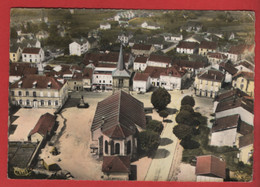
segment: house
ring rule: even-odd
[[[172,62],[172,58],[166,56],[158,55],[151,54],[148,58],[147,63],[146,62],[147,66],[160,67],[170,67]]]
[[[239,147],[238,145],[240,153],[239,154],[239,161],[241,161],[246,164],[250,164],[252,161],[251,162],[251,158],[253,155],[253,150],[254,146],[253,148],[254,138],[254,133],[252,133],[254,132],[250,133],[244,136],[239,137]]]
[[[49,33],[46,31],[41,31],[43,30],[40,31],[35,35],[38,40],[40,40],[45,39],[49,37]]]
[[[218,93],[218,92],[222,86],[222,84],[224,80],[224,74],[218,70],[210,69],[211,70],[206,70],[202,72],[198,75],[196,76],[194,84],[194,91],[196,95],[200,96],[204,96],[214,98]]]
[[[130,163],[130,158],[127,156],[104,156],[103,158],[102,171],[104,175],[103,178],[104,176],[103,180],[125,180],[125,181],[129,180],[129,176],[131,172]]]
[[[129,40],[129,46],[132,47],[135,45],[133,44],[143,44],[147,43],[147,37],[148,39],[147,35],[143,34],[136,34],[130,39]]]
[[[85,53],[90,49],[96,46],[97,44],[97,42],[95,38],[91,37],[92,38],[87,38],[87,39],[82,37],[79,39],[73,39],[73,42],[69,44],[69,47],[70,55],[75,55],[80,56]]]
[[[39,63],[44,61],[44,52],[42,48],[24,48],[22,52],[22,61],[25,62],[35,63]]]
[[[133,90],[136,91],[144,93],[149,90],[150,86],[151,86],[150,83],[150,75],[147,73],[141,73],[137,72],[134,76],[133,81]]]
[[[131,50],[132,53],[136,56],[144,56],[148,57],[151,53],[155,51],[154,47],[152,45],[144,44],[134,44]]]
[[[147,67],[144,72],[144,73],[148,73],[150,76],[150,82],[151,80],[150,84],[154,87],[158,87],[161,86],[160,81],[160,74],[164,71],[165,71],[166,68],[161,68],[157,67],[147,66]]]
[[[225,78],[224,82],[229,83],[233,82],[232,81],[232,76],[236,74],[238,70],[234,67],[232,63],[226,62],[221,62],[219,65],[219,70],[223,71],[224,75],[225,73]]]
[[[219,103],[221,102],[233,100],[235,98],[244,98],[250,101],[251,100],[253,100],[253,98],[249,97],[249,95],[237,88],[236,89],[232,89],[221,93],[217,95],[214,99],[213,113],[215,113],[216,108]]]
[[[216,52],[215,53],[209,52],[207,54],[208,61],[211,65],[215,65],[220,63],[221,62],[225,61],[225,60],[229,57],[224,54]]]
[[[144,71],[146,69],[147,65],[147,61],[148,57],[140,56],[139,56],[135,58],[133,68],[134,71]]]
[[[191,42],[195,42],[199,44],[204,41],[206,40],[200,35],[196,34],[193,35],[185,39],[184,41]]]
[[[250,45],[238,44],[240,45],[231,46],[229,50],[228,51],[227,56],[228,54],[228,60],[229,58],[232,62],[236,62],[242,59],[242,57],[244,57],[251,53],[254,53],[254,45]]]
[[[187,32],[193,32],[197,33],[201,31],[202,29],[202,24],[198,22],[190,21],[188,22],[180,28],[180,32],[183,32],[185,30]]]
[[[220,102],[218,104],[215,111],[215,117],[218,118],[219,118],[236,114],[239,114],[242,121],[253,126],[254,124],[254,104],[249,100],[243,97],[241,98],[233,98],[233,99]]]
[[[217,48],[217,44],[215,42],[203,41],[202,41],[199,46],[199,55],[201,55],[206,56],[208,52],[215,53]]]
[[[191,78],[197,75],[198,74],[205,68],[206,64],[204,62],[200,61],[196,61],[182,60],[174,60],[173,63],[173,65],[176,65],[182,68],[186,69],[187,73],[187,78]]]
[[[111,90],[112,90],[112,72],[116,69],[116,65],[115,67],[97,67],[93,70],[92,81],[92,88],[94,89]]]
[[[22,50],[19,46],[13,45],[10,47],[9,56],[9,60],[10,58],[11,62],[18,62],[21,58],[22,54]]]
[[[56,116],[53,115],[49,113],[44,113],[39,119],[35,126],[30,132],[28,136],[28,140],[32,142],[40,142],[41,145],[46,139],[52,135],[56,121]]]
[[[145,21],[145,22],[142,23],[141,26],[143,28],[151,30],[156,30],[161,28],[158,24],[150,23],[149,23]]]
[[[237,146],[239,137],[246,135],[253,132],[253,126],[250,125],[241,120],[239,114],[235,114],[233,115],[227,116],[219,118],[218,117],[212,127],[211,134],[211,145],[216,146],[228,146],[232,147]]]
[[[101,23],[100,25],[100,29],[103,30],[107,30],[111,29],[111,24],[109,23]]]
[[[115,92],[110,96],[98,103],[91,128],[91,134],[92,140],[95,144],[97,151],[97,155],[110,156],[116,155],[119,156],[129,156],[130,159],[135,157],[137,153],[137,133],[145,129],[146,125],[146,120],[144,111],[144,107],[143,103],[136,99],[132,96],[121,90]]]
[[[118,37],[118,41],[123,44],[128,44],[130,39],[133,37],[133,34],[129,32],[123,32],[119,34]]]
[[[38,68],[34,66],[31,64],[27,63],[23,63],[19,62],[20,63],[12,63],[10,64],[9,77],[9,83],[11,83],[11,84],[21,79],[23,76],[37,74],[38,72]]]
[[[197,159],[195,172],[196,176],[196,181],[199,182],[223,182],[226,177],[226,162],[219,158],[215,156],[211,155],[204,155],[202,156],[198,156]]]
[[[180,41],[178,45],[176,46],[176,50],[178,53],[193,54],[197,53],[198,45],[198,43],[194,42]]]
[[[240,62],[235,65],[235,68],[239,71],[250,72],[254,72],[255,66],[254,64],[246,60],[241,60]]]
[[[233,78],[232,85],[234,88],[238,88],[245,92],[246,93],[250,96],[254,97],[254,73],[250,72],[247,72],[241,71],[232,76],[232,80]]]
[[[65,83],[63,84],[60,82],[55,78],[50,76],[32,75],[26,75],[28,76],[24,76],[21,80],[17,81],[10,86],[10,99],[12,104],[21,106],[22,107],[46,108],[58,108],[63,106],[68,97],[68,92],[67,84]]]
[[[183,40],[183,35],[181,34],[177,34],[165,33],[164,35],[163,33],[164,40],[167,42],[178,42],[182,40]]]
[[[83,80],[82,78],[83,84],[83,89],[87,91],[90,91],[92,88],[92,81],[93,69],[91,68],[84,68],[82,74],[83,72]]]
[[[177,66],[171,66],[173,67],[165,68],[165,69],[160,75],[160,83],[161,87],[163,87],[168,90],[175,90],[173,89],[181,90],[187,78],[187,71],[184,69]]]

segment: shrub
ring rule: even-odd
[[[154,108],[158,109],[159,111],[165,109],[167,105],[171,102],[171,96],[165,88],[161,88],[161,87],[157,89],[152,93],[151,100],[152,105],[153,103]]]
[[[193,123],[193,116],[189,111],[183,110],[181,111],[177,114],[176,119],[175,119],[177,123],[180,123],[188,125],[190,125],[190,127]]]
[[[196,106],[195,105],[195,101],[193,97],[192,96],[188,96],[188,95],[184,97],[183,98],[181,102],[181,105],[190,105],[192,107]]]
[[[185,138],[187,139],[183,139],[180,143],[181,146],[185,149],[196,149],[200,147],[200,144],[198,142],[191,139]]]
[[[144,154],[150,156],[152,155],[157,148],[159,144],[160,140],[160,138],[159,134],[155,132],[150,130],[145,130],[147,131],[143,131],[138,134],[138,151],[140,154]]]
[[[146,127],[147,130],[150,130],[158,133],[159,134],[162,132],[163,128],[163,126],[161,122],[160,121],[152,120],[150,121],[149,121]]]

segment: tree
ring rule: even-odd
[[[18,35],[16,30],[13,26],[10,31],[10,36],[12,39],[16,39]]]
[[[181,102],[181,105],[189,105],[193,107],[195,106],[195,101],[193,97],[192,96],[188,96],[188,95],[184,97],[183,98]]]
[[[180,124],[180,123],[185,124],[191,126],[193,125],[193,117],[192,113],[188,112],[190,111],[183,110],[181,111],[177,114],[176,119],[175,117],[176,122]]]
[[[188,138],[184,138],[186,139],[183,139],[180,143],[184,149],[195,149],[200,147],[200,143],[198,143],[198,142]]]
[[[180,111],[185,110],[191,112],[189,113],[194,113],[194,111],[192,107],[193,106],[187,105],[182,105],[180,109]]]
[[[173,128],[173,135],[174,133],[176,137],[181,140],[191,135],[192,133],[192,128],[190,126],[183,124],[179,124]]]
[[[158,146],[160,141],[160,137],[158,133],[155,132],[150,130],[145,130],[147,131],[143,131],[138,134],[138,152],[142,154],[147,154],[145,155],[151,156],[153,152],[157,149]]]
[[[146,128],[148,130],[150,130],[158,133],[159,134],[162,132],[163,128],[163,126],[161,122],[159,121],[154,120],[150,120],[147,125]]]
[[[166,110],[161,110],[159,113],[160,117],[164,118],[163,119],[163,122],[165,117],[166,119],[169,114]]]
[[[154,108],[158,109],[159,111],[165,109],[167,105],[171,102],[171,96],[165,88],[162,88],[160,87],[154,91],[151,97],[151,103],[153,104]]]

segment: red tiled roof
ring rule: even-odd
[[[91,129],[93,131],[99,128],[101,128],[102,133],[111,138],[125,138],[136,133],[136,125],[142,128],[145,128],[146,122],[144,110],[143,103],[123,91],[118,91],[111,96],[98,103],[94,118]]]
[[[216,121],[212,127],[212,132],[216,132],[229,129],[234,128],[236,128],[238,126],[239,120],[239,115],[237,114],[229,116],[228,116],[216,119]]]
[[[243,98],[237,98],[230,100],[221,102],[217,105],[216,112],[221,112],[226,110],[233,109],[239,107],[241,107],[253,114],[254,114],[254,105],[250,102],[247,100]]]
[[[165,68],[156,67],[148,66],[147,66],[144,72],[145,73],[147,73],[151,76],[149,77],[155,78],[159,78],[161,73],[166,70],[165,69]]]
[[[202,41],[199,46],[199,48],[208,49],[213,49],[213,50],[217,48],[217,44],[214,42],[206,41]]]
[[[10,66],[10,76],[21,76],[33,74],[37,74],[38,73],[38,69],[35,67],[31,67],[30,64],[26,63],[11,63]]]
[[[29,134],[29,136],[34,135],[32,134],[38,133],[42,135],[44,137],[46,137],[48,132],[52,132],[51,131],[53,128],[55,124],[56,118],[55,116],[50,114],[51,113],[45,113],[45,114],[41,116],[34,128],[33,128]]]
[[[138,56],[140,57],[136,57],[134,62],[137,63],[146,63],[146,62],[148,58],[143,56]]]
[[[202,79],[211,81],[222,82],[224,79],[224,74],[222,72],[215,70],[207,70],[203,72],[199,75],[198,76],[199,79]]]
[[[130,173],[130,158],[127,156],[105,156],[103,157],[102,172],[107,173],[114,173],[112,172],[121,173]]]
[[[253,71],[254,71],[254,66],[246,61],[243,61],[241,62],[236,66],[241,65]]]
[[[160,55],[150,55],[149,59],[147,60],[150,61],[158,62],[170,64],[172,61],[173,60],[169,57]]]
[[[243,135],[245,135],[249,134],[253,132],[254,128],[252,125],[245,123],[247,122],[241,121],[238,127],[238,128],[237,132]]]
[[[236,74],[238,70],[232,65],[232,64],[223,62],[221,64],[220,62],[220,67],[221,67],[225,70],[232,75]]]
[[[250,80],[254,81],[254,73],[252,72],[247,72],[241,71],[239,72],[234,75],[233,76],[234,81],[235,80],[240,77],[242,77],[248,80]]]
[[[34,89],[44,89],[48,87],[48,83],[51,82],[51,86],[50,89],[58,89],[58,90],[62,88],[63,84],[62,84],[55,78],[50,76],[32,75],[26,75],[20,80],[11,85],[10,88],[18,88],[18,83],[21,82],[21,88],[25,88],[23,89],[29,88],[33,88],[33,83],[36,82],[36,88]]]
[[[95,66],[98,67],[107,67],[116,68],[117,66],[117,64],[105,63],[99,63]]]
[[[84,68],[83,71],[83,77],[85,78],[92,79],[93,69],[91,68]]]
[[[145,50],[149,51],[151,49],[152,45],[142,44],[134,44],[134,47],[133,45],[132,49],[137,50]]]
[[[224,100],[236,98],[239,98],[248,96],[249,95],[239,89],[237,87],[236,89],[230,90],[224,93],[220,94],[215,97],[215,101],[219,101],[220,102]]]
[[[244,50],[249,50],[249,51],[253,49],[254,45],[249,45],[239,44],[241,45],[232,46],[230,47],[229,52],[229,53],[234,54],[242,54],[246,51]]]
[[[136,81],[147,81],[149,77],[149,74],[147,73],[141,73],[137,72],[134,77],[133,80]]]
[[[208,55],[207,56],[210,58],[224,59],[225,59],[229,58],[225,55],[220,53],[215,53],[210,52],[206,54]]]
[[[211,175],[215,177],[219,177],[225,179],[226,177],[226,162],[221,160],[218,158],[214,156],[210,155],[206,156],[198,156],[197,159],[195,174],[198,175],[207,175],[205,176]]]
[[[24,48],[22,53],[35,54],[39,54],[41,48]]]
[[[182,60],[175,60],[174,59],[173,64],[178,66],[181,67],[186,68],[190,68],[197,69],[205,67],[205,63],[200,61],[198,62],[194,61]]]
[[[174,66],[166,68],[164,70],[160,75],[169,76],[169,75],[173,77],[181,77],[186,74],[187,71],[184,69],[177,66]]]
[[[183,41],[179,42],[179,43],[176,48],[181,48],[194,49],[198,47],[198,43],[194,42],[190,42]]]
[[[239,148],[246,147],[244,146],[252,145],[254,142],[254,133],[253,132],[244,136],[239,137]]]

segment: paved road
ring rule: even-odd
[[[175,122],[175,118],[176,114],[172,114],[167,118],[173,121],[171,122],[166,124],[163,131],[161,135],[161,141],[159,146],[154,157],[146,175],[145,180],[146,181],[169,181],[169,173],[172,167],[171,163],[175,163],[174,160],[181,152],[177,151],[177,149],[179,145],[179,141],[178,139],[172,132],[173,127],[178,124]],[[180,102],[182,98],[185,95],[177,95],[179,96],[172,98],[173,101],[170,105],[177,109],[181,108],[180,107]]]

